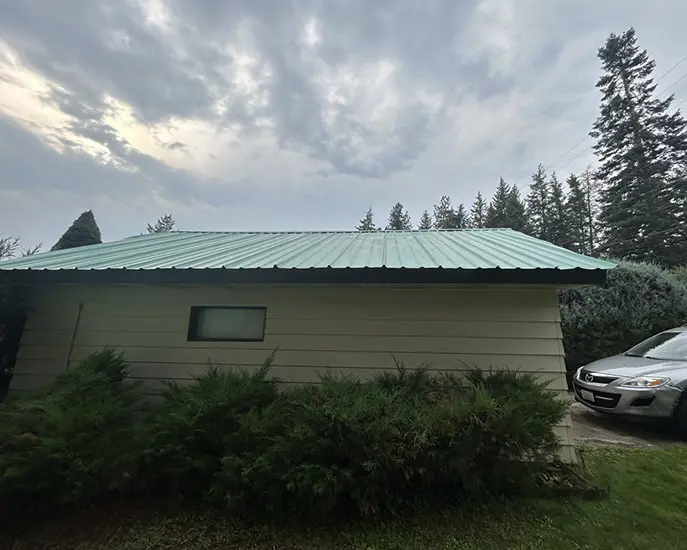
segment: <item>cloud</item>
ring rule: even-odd
[[[382,215],[396,200],[404,201],[416,218],[444,193],[463,203],[481,191],[488,196],[500,176],[524,186],[538,162],[562,171],[578,170],[593,160],[589,141],[565,155],[585,137],[598,110],[596,50],[608,34],[636,25],[641,44],[657,59],[659,74],[678,61],[687,45],[680,28],[687,9],[679,0],[660,0],[652,6],[638,0],[540,2],[536,0],[403,1],[299,0],[277,3],[265,0],[64,0],[59,3],[28,0],[0,4],[0,198],[0,232],[52,238],[83,209],[102,205],[104,234],[117,239],[169,210],[189,228],[292,228],[352,227],[369,204]],[[672,89],[680,100],[687,98],[687,80]],[[684,64],[660,85],[668,85],[687,71]]]

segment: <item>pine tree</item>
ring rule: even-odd
[[[155,225],[147,224],[147,229],[148,233],[153,234],[151,233],[168,232],[173,231],[175,224],[171,214],[166,214],[156,220]]]
[[[551,191],[550,200],[548,224],[548,241],[561,247],[572,248],[572,243],[565,206],[565,192],[562,183],[554,173],[551,177],[549,183],[550,193]]]
[[[446,196],[442,196],[438,205],[434,205],[434,228],[439,229],[452,229],[456,228],[456,214],[452,206],[450,197]]]
[[[390,213],[387,228],[389,230],[411,230],[412,228],[411,217],[400,202],[394,205]]]
[[[527,210],[527,216],[529,221],[531,233],[534,237],[545,240],[549,240],[549,212],[550,194],[549,183],[543,165],[540,164],[535,172],[532,176],[532,182],[530,185],[530,191],[526,198]]]
[[[589,245],[587,220],[588,210],[587,199],[580,180],[576,175],[572,174],[567,178],[568,193],[565,202],[565,208],[570,236],[570,249],[581,254],[590,254],[594,251]]]
[[[51,249],[51,251],[66,249],[102,243],[101,234],[92,211],[88,210],[80,215],[65,232]]]
[[[426,209],[422,215],[417,229],[423,230],[427,230],[431,229],[433,225],[433,221],[431,216]]]
[[[371,206],[366,212],[364,216],[360,221],[358,227],[357,225],[355,229],[358,231],[375,231],[377,228],[373,220],[374,215]]]
[[[646,50],[639,50],[635,32],[632,28],[620,35],[611,34],[598,53],[604,72],[596,85],[602,91],[601,111],[590,135],[597,139],[594,148],[600,163],[596,176],[604,183],[600,193],[600,222],[602,229],[603,250],[610,256],[637,260],[654,261],[668,266],[687,262],[687,230],[680,220],[685,215],[677,198],[683,196],[685,183],[679,176],[687,155],[687,124],[679,111],[671,112],[673,95],[661,101],[655,97],[656,86],[651,77],[656,63],[649,58]]]
[[[485,220],[485,227],[492,228],[503,228],[508,227],[507,210],[510,199],[510,188],[502,177],[493,196],[487,209]]]
[[[470,226],[476,228],[481,228],[485,227],[487,208],[487,204],[482,195],[481,192],[478,192],[475,201],[471,207],[470,216]]]

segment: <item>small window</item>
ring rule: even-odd
[[[188,341],[263,341],[266,310],[264,307],[233,307],[215,306],[205,307],[193,306],[191,310],[188,335]]]

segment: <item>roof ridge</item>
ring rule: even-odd
[[[407,233],[420,234],[424,233],[481,232],[497,232],[515,231],[510,228],[453,228],[449,229],[422,229],[399,230],[383,229],[366,231],[352,230],[229,230],[225,231],[219,230],[174,230],[167,232],[134,235],[124,238],[126,239],[130,238],[147,237],[172,234],[366,234],[389,233]]]

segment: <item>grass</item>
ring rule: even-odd
[[[569,499],[502,501],[469,511],[445,510],[439,513],[426,513],[406,520],[379,524],[357,524],[305,527],[248,526],[217,513],[183,509],[171,504],[133,503],[104,506],[83,514],[71,513],[36,524],[15,539],[0,531],[0,548],[23,549],[133,550],[174,549],[197,550],[301,549],[306,550],[411,550],[552,549],[647,549],[660,542],[662,550],[687,548],[687,490],[687,447],[671,447],[662,449],[588,449],[583,452],[586,476],[599,485],[610,487],[610,498],[600,501]]]

